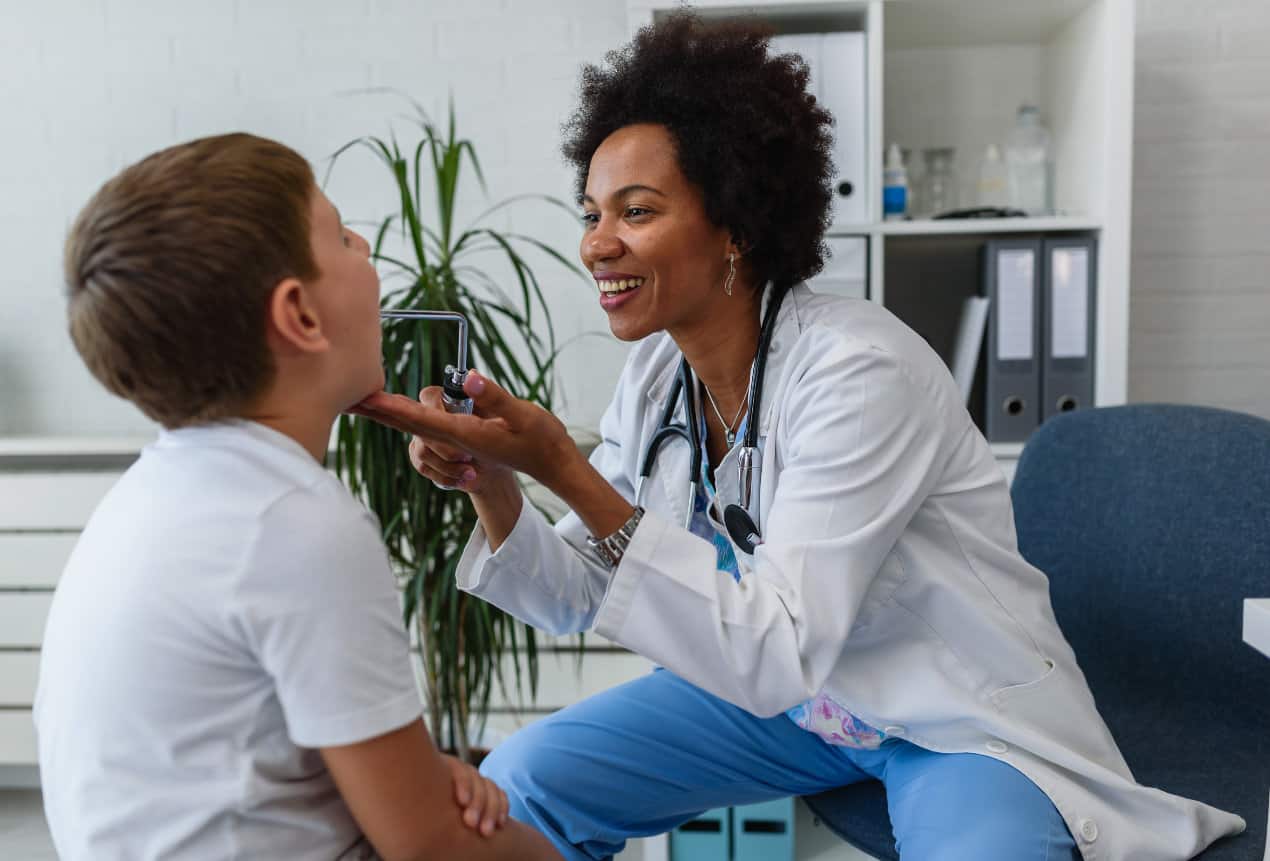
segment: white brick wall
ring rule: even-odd
[[[150,426],[132,407],[103,393],[82,368],[65,333],[60,277],[60,249],[71,219],[95,189],[121,167],[164,145],[196,136],[241,129],[280,139],[300,150],[323,174],[326,157],[345,141],[362,134],[387,134],[390,119],[405,112],[405,103],[390,96],[348,95],[349,90],[391,86],[415,97],[436,117],[443,117],[449,93],[454,95],[461,133],[475,140],[493,199],[530,191],[570,198],[573,179],[559,157],[559,128],[572,106],[579,66],[622,41],[626,34],[624,0],[140,0],[55,0],[21,3],[0,3],[0,261],[0,434],[123,434],[145,432]],[[610,388],[626,350],[608,337],[584,339],[565,356],[562,376],[569,420],[587,426],[597,422],[604,400],[581,394]],[[381,169],[365,156],[341,163],[328,190],[349,220],[377,218],[394,202]],[[561,339],[608,328],[583,281],[545,263],[541,269]],[[575,220],[562,212],[530,207],[494,222],[543,238],[574,260],[580,231]],[[488,206],[473,180],[461,209],[471,217]]]
[[[179,139],[240,128],[285,140],[319,165],[340,144],[359,134],[383,132],[400,105],[389,97],[338,95],[361,87],[390,86],[408,92],[440,116],[452,91],[463,131],[476,141],[494,198],[530,191],[569,197],[572,181],[558,154],[559,126],[572,105],[579,65],[624,41],[624,0],[44,0],[38,3],[0,2],[0,366],[0,434],[135,433],[149,426],[130,406],[106,396],[82,369],[64,333],[59,267],[61,245],[70,219],[98,185],[125,164]],[[1130,379],[1131,399],[1202,402],[1270,415],[1270,17],[1266,0],[1171,0],[1139,0]],[[563,357],[562,371],[568,418],[579,425],[594,425],[625,349],[605,337],[583,339]],[[341,165],[329,190],[350,219],[376,217],[384,209],[386,186],[375,168],[364,158]],[[606,331],[602,314],[581,283],[545,267],[559,335]],[[498,223],[541,235],[571,257],[579,230],[564,213],[525,210]],[[483,202],[472,194],[463,210],[474,215]]]
[[[1130,358],[1130,400],[1190,402],[1236,409],[1270,417],[1270,4],[1262,0],[1138,0]]]

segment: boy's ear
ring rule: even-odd
[[[324,351],[330,346],[323,331],[318,310],[303,282],[295,278],[287,278],[278,283],[271,294],[268,311],[270,333],[279,339],[283,348],[303,353],[315,353]]]

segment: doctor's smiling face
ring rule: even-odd
[[[608,135],[592,155],[582,199],[584,231],[580,257],[593,276],[613,334],[623,341],[634,341],[659,331],[686,332],[707,324],[718,302],[727,298],[722,285],[728,274],[728,254],[736,251],[727,229],[709,222],[701,191],[687,180],[680,168],[675,139],[663,125],[648,123],[628,125]],[[735,291],[748,290],[739,271]]]

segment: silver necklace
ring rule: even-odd
[[[708,400],[720,422],[724,426],[726,443],[729,449],[733,446],[736,437],[735,428],[739,421],[744,411],[748,401],[748,391],[731,423],[727,422],[724,418],[707,386],[706,387],[703,382],[702,387],[706,392]]]

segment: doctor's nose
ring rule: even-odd
[[[581,246],[581,256],[588,265],[593,265],[598,262],[620,258],[624,252],[624,245],[605,221],[602,219],[583,235]]]

